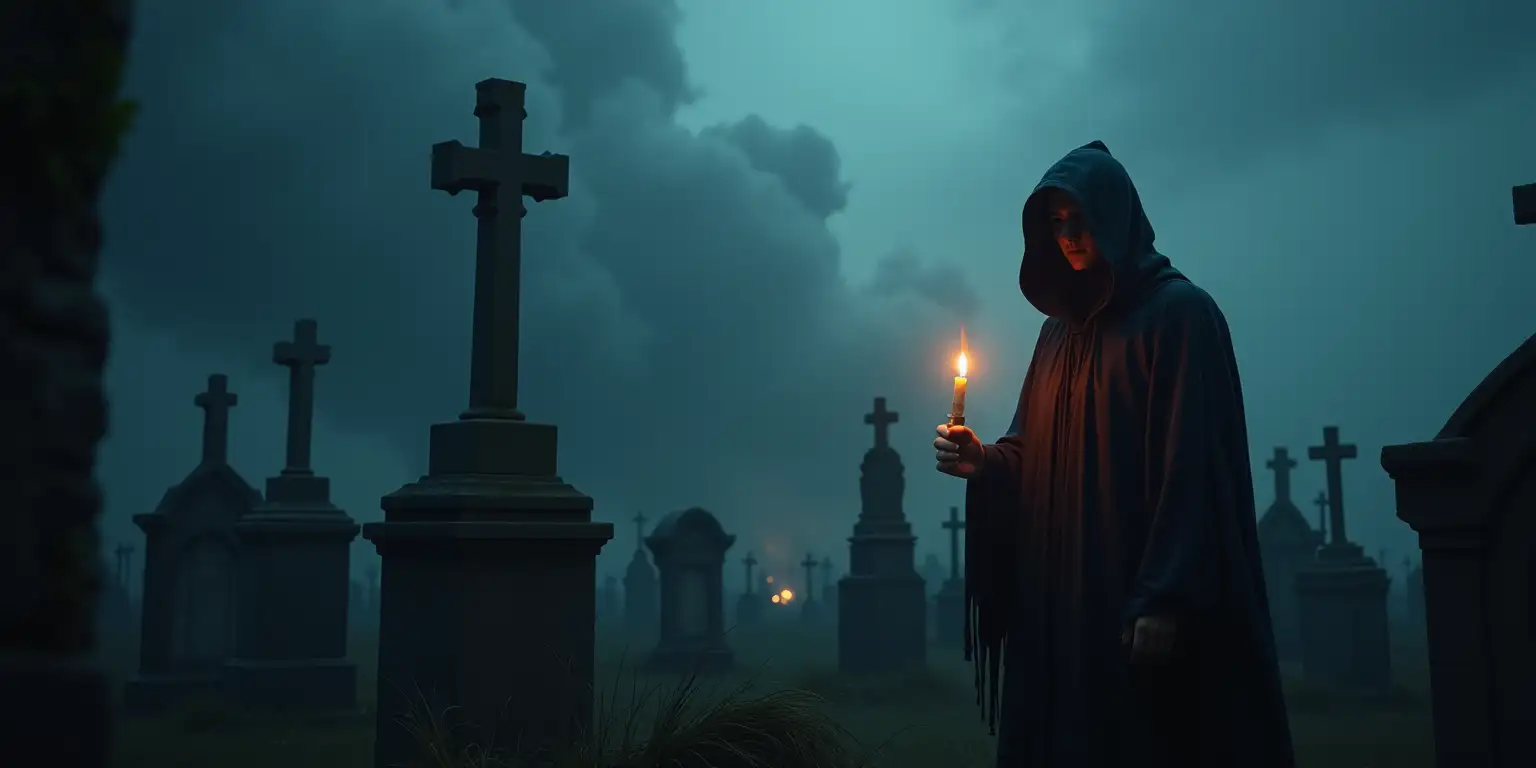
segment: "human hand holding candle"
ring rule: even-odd
[[[971,479],[980,473],[984,456],[982,446],[972,431],[965,425],[964,408],[968,381],[967,377],[969,360],[963,330],[961,350],[957,358],[952,403],[948,423],[938,425],[934,445],[936,453],[937,468],[939,472],[964,479]]]

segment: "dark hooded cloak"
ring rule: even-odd
[[[978,689],[997,728],[999,768],[1196,767],[1291,768],[1294,764],[1256,538],[1255,511],[1241,386],[1226,320],[1212,298],[1182,275],[1154,247],[1154,233],[1129,175],[1102,143],[1096,142],[1069,153],[1045,175],[1023,208],[1024,253],[1019,274],[1023,295],[1046,316],[1008,433],[985,450],[984,469],[967,487],[967,650],[977,665]],[[1046,196],[1054,188],[1078,200],[1101,256],[1098,266],[1074,273],[1052,236]],[[1122,636],[1140,616],[1172,616],[1177,626],[1175,653],[1163,663],[1132,663]]]

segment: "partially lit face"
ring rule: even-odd
[[[1081,207],[1071,195],[1054,189],[1049,194],[1047,206],[1053,235],[1062,253],[1075,271],[1086,270],[1098,262],[1099,254],[1091,233],[1088,229]]]

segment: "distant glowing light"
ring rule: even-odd
[[[774,583],[775,579],[771,576],[767,576],[769,577],[766,577],[766,583]]]
[[[782,602],[787,603],[791,601],[794,597],[792,590],[785,588],[778,595]]]
[[[778,605],[781,601],[780,596],[776,594],[771,597],[771,602]]]

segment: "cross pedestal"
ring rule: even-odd
[[[288,429],[284,470],[266,481],[265,500],[233,526],[241,554],[237,564],[235,653],[223,669],[225,689],[244,712],[348,712],[356,709],[356,668],[347,658],[351,545],[360,527],[329,500],[329,479],[315,474],[310,466],[316,366],[330,361],[330,346],[318,344],[317,322],[309,318],[295,322],[294,340],[275,343],[272,362],[290,369]]]
[[[965,581],[961,571],[960,537],[967,524],[962,518],[958,507],[950,507],[948,519],[940,525],[950,536],[950,574],[935,595],[935,632],[937,640],[944,648],[964,650],[965,608]]]
[[[397,718],[423,704],[435,713],[449,712],[461,738],[483,744],[516,745],[522,753],[565,752],[591,731],[596,599],[595,556],[613,536],[612,524],[592,522],[592,500],[557,476],[555,426],[528,423],[517,409],[521,198],[550,199],[565,196],[569,160],[562,156],[523,154],[524,84],[494,79],[478,82],[475,113],[481,123],[478,149],[451,142],[433,147],[432,188],[449,192],[476,191],[478,224],[469,406],[457,421],[431,426],[428,474],[381,499],[385,522],[366,525],[362,534],[376,545],[383,563],[378,670],[378,699],[374,765],[383,768],[416,759],[417,743]]]
[[[754,569],[760,563],[750,551],[742,561],[745,567],[745,580],[744,589],[737,602],[735,613],[735,622],[737,626],[751,627],[760,623],[763,607],[762,603],[767,598],[759,593],[754,577]]]
[[[1304,674],[1311,680],[1335,687],[1384,692],[1391,684],[1391,664],[1387,602],[1389,579],[1387,572],[1346,537],[1341,461],[1357,457],[1356,445],[1339,443],[1339,429],[1334,426],[1325,427],[1323,445],[1309,448],[1309,458],[1325,462],[1327,473],[1330,543],[1318,550],[1316,562],[1296,575],[1296,588],[1301,617],[1300,628]]]

